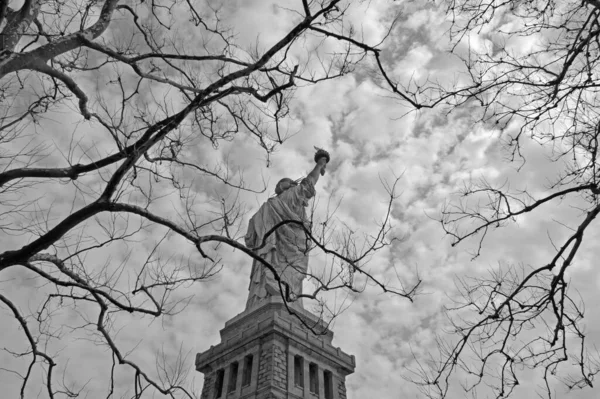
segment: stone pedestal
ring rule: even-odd
[[[272,297],[253,308],[247,310],[230,320],[220,332],[221,343],[196,356],[196,369],[204,374],[205,378],[202,393],[202,399],[239,399],[243,398],[272,399],[292,398],[297,399],[346,399],[345,377],[355,371],[355,358],[332,345],[333,332],[320,325],[317,317],[302,309],[294,309],[308,325],[315,326],[315,330],[323,331],[325,335],[316,335],[308,329],[295,317],[289,314],[281,298]]]

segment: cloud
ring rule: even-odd
[[[286,175],[295,178],[306,175],[311,169],[315,145],[331,151],[332,160],[318,186],[319,212],[324,213],[329,196],[342,201],[335,218],[358,232],[374,232],[386,209],[386,194],[381,182],[402,175],[398,185],[400,195],[392,210],[394,230],[403,240],[372,257],[365,267],[390,284],[413,281],[418,274],[424,281],[422,294],[413,302],[382,293],[379,288],[368,284],[364,293],[352,297],[354,303],[334,321],[335,345],[356,356],[357,372],[347,378],[348,398],[415,396],[418,389],[401,377],[408,375],[405,369],[435,350],[435,339],[448,325],[442,310],[455,293],[454,282],[457,277],[484,275],[500,264],[539,266],[550,259],[554,251],[549,237],[559,244],[570,231],[561,224],[574,226],[580,211],[564,206],[549,206],[538,213],[521,218],[501,230],[490,232],[480,257],[472,261],[472,252],[477,250],[477,240],[470,240],[455,249],[436,221],[443,203],[460,199],[458,193],[466,181],[485,178],[493,184],[509,180],[514,189],[524,189],[542,195],[561,165],[549,161],[547,152],[535,142],[524,147],[528,163],[519,171],[508,161],[498,131],[489,126],[473,125],[472,108],[462,108],[448,115],[442,109],[412,111],[368,78],[349,75],[313,86],[302,87],[296,90],[289,127],[290,137],[272,156],[268,168],[264,153],[249,136],[243,134],[215,149],[201,141],[189,155],[208,165],[229,163],[251,187],[262,187],[263,179],[269,184],[264,194],[242,193],[239,198],[247,207],[239,236],[243,235],[248,217],[272,194],[275,182]],[[152,365],[161,349],[172,359],[180,351],[191,354],[187,362],[199,388],[203,377],[193,370],[193,356],[220,342],[219,331],[227,320],[244,310],[251,260],[226,246],[206,248],[221,257],[222,270],[214,278],[178,290],[173,300],[189,300],[188,307],[158,323],[147,318],[129,317],[120,320],[119,345],[141,364]],[[437,41],[443,16],[430,9],[420,9],[403,17],[405,23],[391,39],[389,60],[395,62],[394,77],[399,80],[422,79],[433,73],[446,83],[453,81],[458,63],[440,52],[444,45]],[[279,39],[291,26],[287,6],[296,7],[300,2],[277,3],[254,1],[228,3],[222,14],[230,26],[235,27],[243,49],[247,50],[258,37],[262,49]],[[74,147],[74,159],[86,160],[108,153],[114,147],[99,125],[79,123],[80,118],[63,109],[53,122],[46,122],[43,134],[32,134],[33,145],[52,143],[59,148],[70,148],[72,138],[94,145]],[[600,342],[600,321],[597,314],[600,275],[595,264],[596,246],[600,232],[595,227],[588,232],[570,277],[572,289],[578,291],[587,304],[586,329],[590,345]],[[104,347],[91,346],[83,329],[77,336],[82,339],[51,348],[61,352],[61,368],[68,360],[68,382],[80,386],[88,381],[90,392],[107,392],[100,382],[111,360]],[[144,251],[133,251],[123,246],[111,254],[98,250],[98,259],[89,258],[90,271],[97,271],[110,255],[109,271],[127,262],[123,283],[129,283],[146,259],[148,249],[162,237],[164,230],[148,228],[137,236]],[[51,288],[37,286],[29,273],[13,272],[2,276],[2,292],[15,299],[21,309],[38,309],[40,296]],[[235,193],[217,182],[185,172],[191,182],[190,195],[197,194],[197,214],[218,209],[220,199]],[[384,33],[381,22],[388,19],[388,6],[373,5],[351,13],[349,18],[359,25],[366,41],[374,44]],[[179,237],[169,236],[163,247],[164,260],[189,260],[193,267],[202,267],[195,249]],[[166,186],[157,186],[157,195],[163,196],[154,209],[165,217],[177,220],[185,213],[185,202]],[[40,206],[52,208],[57,217],[71,212],[72,187],[44,193]],[[4,346],[25,347],[8,312],[2,307],[0,330]],[[529,398],[537,386],[539,375],[527,371],[515,399]],[[20,386],[12,375],[0,372],[0,384],[9,397],[16,396]],[[2,236],[2,249],[23,246],[22,238]],[[81,182],[96,191],[104,185],[102,176],[95,175]],[[54,151],[40,165],[64,165],[63,156]],[[129,370],[117,378],[121,388],[131,390]],[[80,313],[59,314],[72,323],[83,323]],[[18,361],[0,351],[0,364],[16,365]],[[572,398],[592,399],[593,391],[576,391]],[[88,235],[97,235],[99,225],[86,226]],[[84,205],[86,198],[76,198],[74,208]],[[314,257],[310,268],[325,267]],[[486,46],[485,39],[471,38],[482,48]],[[463,392],[452,392],[450,399],[463,398]],[[154,88],[156,96],[167,93],[159,87]]]

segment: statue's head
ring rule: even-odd
[[[282,178],[277,184],[275,190],[275,194],[279,195],[288,189],[292,187],[297,185],[297,183],[293,180],[289,178]]]

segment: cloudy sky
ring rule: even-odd
[[[348,399],[418,397],[418,389],[403,377],[411,377],[410,370],[436,350],[436,336],[453,339],[443,331],[448,324],[443,311],[454,294],[456,278],[483,275],[496,268],[538,266],[548,262],[554,254],[552,240],[565,239],[565,225],[575,226],[581,215],[575,202],[553,203],[497,231],[490,232],[477,259],[471,259],[478,242],[467,241],[454,248],[437,220],[444,204],[458,200],[457,194],[470,179],[486,178],[490,182],[510,181],[511,187],[542,195],[562,165],[549,161],[549,150],[532,141],[522,147],[527,161],[521,169],[508,161],[500,132],[475,123],[477,109],[446,114],[443,109],[415,111],[380,87],[367,68],[334,80],[296,90],[288,130],[295,133],[272,156],[270,167],[266,167],[265,156],[256,143],[244,135],[215,149],[207,148],[199,155],[210,161],[228,158],[243,171],[247,185],[259,188],[264,180],[269,188],[262,194],[242,193],[240,199],[248,211],[240,226],[244,230],[249,216],[269,197],[280,177],[301,177],[311,170],[314,146],[329,149],[332,160],[317,187],[318,211],[322,213],[329,198],[341,201],[335,218],[357,232],[374,232],[386,209],[386,192],[381,183],[402,175],[392,213],[393,232],[404,239],[374,255],[365,267],[381,279],[397,285],[396,273],[402,282],[410,283],[418,276],[423,280],[421,292],[413,302],[384,293],[369,284],[362,294],[348,298],[343,291],[328,299],[347,309],[333,321],[334,344],[356,357],[356,372],[347,378]],[[148,365],[151,373],[157,353],[171,359],[182,352],[190,371],[186,381],[200,391],[203,376],[193,370],[194,355],[219,342],[219,331],[227,320],[244,310],[251,263],[246,256],[221,246],[222,270],[209,280],[181,289],[177,296],[190,302],[179,314],[156,321],[137,317],[117,320],[118,342],[133,359]],[[431,75],[451,81],[459,64],[446,54],[445,16],[434,9],[410,3],[383,48],[393,77],[401,83]],[[111,359],[109,353],[80,331],[62,331],[69,339],[51,349],[60,353],[59,371],[66,370],[65,384],[78,388],[85,384],[92,398],[106,391]],[[226,21],[237,30],[240,47],[250,46],[258,37],[265,47],[282,36],[292,25],[280,1],[241,1],[226,11]],[[600,232],[593,226],[589,231],[570,274],[572,290],[577,290],[586,305],[585,329],[589,346],[600,345],[599,295],[600,274],[594,265]],[[32,139],[56,149],[45,162],[60,164],[63,156],[59,150],[68,147],[72,137],[93,142],[100,154],[105,137],[97,125],[85,124],[77,113],[63,108],[46,121],[42,132],[31,130]],[[354,22],[368,44],[377,44],[385,32],[384,22],[396,11],[397,3],[373,1],[352,8],[347,20]],[[0,276],[0,291],[24,309],[39,308],[39,292],[52,291],[20,270],[10,270]],[[68,184],[55,186],[43,193],[42,205],[53,207],[51,221],[78,205]],[[15,324],[4,307],[0,312],[0,346],[25,348]],[[173,234],[164,239],[163,258],[180,255],[198,260],[193,247]],[[536,371],[522,371],[520,385],[513,395],[517,399],[531,398],[543,383]],[[109,255],[112,262],[143,263],[147,252],[115,247]],[[163,238],[164,230],[148,228],[137,235],[136,244],[147,250]],[[11,372],[0,371],[3,398],[17,397],[20,384]],[[179,198],[164,196],[160,210],[165,217],[176,217],[183,204]],[[194,194],[208,199],[218,187],[204,179],[197,179],[191,189]],[[22,244],[23,237],[0,237],[0,250],[13,249]],[[18,368],[25,364],[4,353],[0,355],[0,368]],[[590,389],[572,392],[569,398],[588,399],[598,396]],[[129,369],[117,377],[117,386],[131,389]],[[450,390],[449,399],[465,398],[458,383]],[[66,322],[76,315],[58,310],[55,317]],[[80,82],[91,90],[100,86],[97,81]],[[557,396],[563,397],[565,386],[555,385]],[[320,258],[311,260],[310,267],[318,270]],[[102,264],[104,260],[91,259],[90,264]],[[300,2],[288,0],[290,8]],[[484,388],[479,397],[488,397]],[[99,179],[88,184],[102,184]]]

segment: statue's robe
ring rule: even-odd
[[[280,278],[288,284],[291,291],[292,298],[302,293],[302,283],[307,274],[309,241],[302,226],[295,223],[284,224],[265,237],[272,228],[283,221],[294,221],[301,222],[308,228],[305,210],[309,199],[315,196],[315,189],[311,179],[304,179],[299,185],[289,188],[277,196],[269,199],[251,218],[245,238],[246,246],[250,248],[257,248],[254,252],[275,268]],[[272,296],[281,296],[279,285],[272,272],[259,261],[254,259],[252,267],[246,310],[265,298]],[[297,301],[302,307],[302,300]]]

